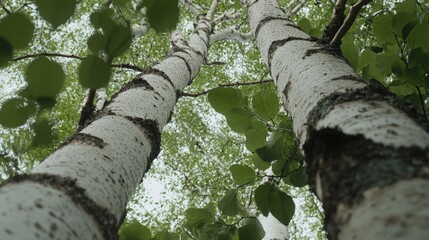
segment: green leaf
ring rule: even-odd
[[[36,5],[40,14],[40,16],[52,24],[53,28],[57,28],[60,25],[66,23],[68,19],[72,16],[75,10],[76,6],[76,0],[35,0]]]
[[[373,27],[373,33],[377,40],[380,44],[385,44],[383,43],[390,45],[396,44],[395,36],[394,35],[392,25],[392,15],[390,14],[384,14],[386,15],[381,15],[374,18]]]
[[[151,238],[151,233],[150,229],[143,225],[137,221],[132,221],[132,222],[121,229],[121,240],[150,240]]]
[[[107,39],[106,38],[102,33],[97,32],[92,35],[92,36],[88,38],[87,43],[88,47],[92,52],[96,53],[101,50],[105,48],[107,43]]]
[[[250,129],[245,132],[246,140],[246,146],[248,150],[254,152],[255,150],[264,146],[266,141],[266,137],[268,133],[266,125],[254,117],[252,120],[252,124],[251,129]]]
[[[381,53],[383,50],[383,48],[376,46],[372,46],[370,47],[371,51],[373,51],[375,53]]]
[[[147,8],[147,15],[148,21],[150,25],[155,31],[159,32],[163,32],[167,31],[174,30],[179,19],[179,13],[178,0],[144,0],[143,3]]]
[[[310,31],[312,28],[310,20],[307,18],[303,17],[298,23],[298,25],[300,29],[308,34],[310,33]]]
[[[354,39],[353,35],[349,34],[347,34],[341,41],[342,43],[340,48],[344,56],[349,62],[353,69],[357,69],[359,60],[359,51],[357,48],[355,42],[354,44]]]
[[[429,51],[429,22],[428,24],[429,18],[429,14],[426,14],[422,23],[419,22],[411,31],[408,35],[406,40],[409,45],[413,48],[417,48],[421,47],[424,51]]]
[[[160,232],[159,232],[156,234],[154,239],[157,240],[178,240],[180,239],[178,235],[179,234],[172,233],[168,233],[170,232],[164,230]]]
[[[107,42],[106,51],[107,53],[111,58],[119,56],[125,52],[130,46],[132,41],[132,35],[131,30],[129,26],[116,25],[112,32],[109,34]]]
[[[241,108],[235,108],[226,113],[225,114],[228,126],[234,131],[238,133],[244,133],[249,130],[252,126],[252,122],[253,116],[246,110],[244,108],[240,107]]]
[[[0,68],[6,66],[9,61],[12,60],[13,56],[13,51],[12,47],[9,42],[2,37],[0,37]]]
[[[260,158],[264,161],[269,162],[273,161],[282,157],[282,155],[284,147],[284,141],[283,134],[277,131],[276,131],[271,134],[267,143],[264,147],[257,149],[256,152]]]
[[[114,6],[119,7],[123,7],[130,1],[128,0],[113,0],[112,3]]]
[[[214,218],[211,212],[207,209],[190,208],[188,209],[187,209],[185,213],[187,222],[188,225],[192,227],[197,227],[202,224],[206,223],[210,223],[214,221]]]
[[[243,224],[238,230],[240,240],[260,240],[265,236],[265,232],[262,225],[261,224],[257,218],[246,218],[242,220]]]
[[[240,203],[237,198],[237,190],[229,190],[225,195],[219,202],[218,205],[219,210],[221,211],[223,215],[230,216],[234,216],[240,213],[243,209],[243,207]]]
[[[272,188],[270,184],[269,183],[265,183],[261,185],[255,190],[255,199],[256,205],[261,212],[264,216],[268,216],[269,212],[269,208],[270,194]]]
[[[255,95],[252,100],[253,108],[254,110],[259,116],[268,121],[272,120],[278,113],[280,109],[279,99],[278,98],[275,92],[268,90],[263,90]]]
[[[35,134],[33,138],[33,145],[36,146],[44,146],[48,145],[52,143],[54,139],[54,135],[52,131],[52,125],[48,120],[44,119],[42,120],[36,121],[33,127]]]
[[[208,99],[212,107],[218,112],[224,115],[230,111],[235,108],[239,108],[245,105],[245,100],[241,91],[237,89],[231,88],[219,87],[209,91],[208,95]]]
[[[27,16],[21,13],[12,13],[0,20],[0,36],[6,40],[14,49],[21,49],[27,47],[33,37],[34,27],[33,23],[27,18]]]
[[[42,56],[43,57],[39,57],[29,64],[26,70],[26,80],[28,84],[28,88],[30,92],[32,97],[36,98],[55,98],[61,89],[64,83],[65,79],[65,74],[63,70],[61,65]]]
[[[107,63],[97,56],[91,55],[84,59],[81,63],[79,67],[79,81],[83,87],[92,89],[96,89],[104,87],[109,83],[111,72],[111,67]]]
[[[255,167],[262,171],[267,169],[272,165],[268,162],[264,161],[259,157],[257,153],[254,153],[252,156],[252,161]]]
[[[270,192],[269,203],[269,209],[272,215],[283,224],[287,226],[292,218],[295,211],[295,205],[291,197],[289,196],[285,193],[281,191],[277,190],[273,190]]]
[[[112,12],[111,9],[105,8],[93,12],[90,16],[90,21],[93,26],[98,29],[101,27],[106,34],[110,34],[114,28],[117,24],[111,19]]]
[[[22,125],[27,121],[31,114],[33,114],[36,110],[34,104],[26,103],[24,99],[20,98],[13,98],[4,102],[1,107],[0,112],[0,123],[3,127],[12,128],[18,127]]]
[[[246,184],[247,184],[255,180],[256,176],[256,174],[253,169],[246,165],[234,164],[229,169],[236,184],[240,186]]]
[[[290,181],[293,186],[298,187],[302,187],[306,186],[308,181],[308,177],[306,173],[305,167],[300,167],[300,168],[290,175]]]

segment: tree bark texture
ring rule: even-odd
[[[183,89],[192,82],[206,58],[210,34],[212,30],[211,23],[205,19],[200,19],[188,43],[173,35],[175,45],[173,53],[160,63],[152,67],[144,74],[137,77],[125,86],[106,103],[98,115],[78,133],[73,136],[27,175],[19,176],[9,180],[0,189],[0,240],[19,239],[79,239],[117,239],[117,230],[123,220],[127,203],[153,160],[158,154],[162,129],[170,119],[175,104]]]
[[[413,108],[402,102],[378,85],[373,83],[367,84],[356,74],[339,53],[303,32],[287,18],[279,7],[276,0],[246,0],[250,25],[262,57],[268,67],[284,106],[293,119],[293,127],[306,161],[310,185],[323,204],[325,212],[325,228],[330,239],[426,239],[429,234],[429,147],[429,139],[428,128],[420,121]]]

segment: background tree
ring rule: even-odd
[[[214,44],[211,48],[206,66],[201,69],[199,76],[185,93],[188,98],[179,100],[177,110],[163,136],[163,150],[152,168],[150,176],[158,177],[157,182],[162,182],[165,194],[154,201],[159,203],[158,207],[151,207],[144,191],[137,194],[133,204],[141,206],[129,214],[129,218],[138,217],[153,230],[167,229],[182,234],[181,238],[207,237],[226,229],[231,231],[225,235],[233,238],[259,229],[246,225],[254,226],[252,207],[258,181],[250,181],[252,177],[257,180],[266,175],[263,171],[271,165],[262,161],[250,153],[261,147],[278,159],[273,162],[271,181],[277,189],[273,192],[279,196],[285,191],[292,195],[297,192],[306,196],[306,211],[319,216],[319,210],[305,190],[292,190],[280,181],[282,176],[285,183],[301,185],[304,178],[302,163],[290,130],[290,123],[286,115],[260,106],[267,102],[278,107],[271,96],[275,96],[265,67],[252,43],[238,43],[221,41]],[[357,70],[362,72],[365,79],[375,78],[395,92],[401,92],[423,112],[427,109],[427,92],[425,58],[427,43],[424,32],[427,28],[426,14],[427,6],[421,2],[407,1],[399,5],[386,2],[374,2],[363,8],[346,36],[342,40],[343,53]],[[85,95],[75,80],[79,77],[74,72],[79,62],[54,58],[62,63],[66,73],[65,90],[56,97],[57,102],[52,109],[52,101],[38,101],[35,116],[30,103],[19,108],[19,112],[29,112],[20,118],[26,120],[28,115],[32,115],[26,124],[20,128],[3,130],[4,169],[11,174],[29,169],[50,152],[55,147],[37,146],[52,141],[57,145],[65,137],[73,132],[78,121],[80,104]],[[87,55],[85,41],[91,36],[92,42],[103,41],[77,21],[88,22],[89,13],[103,6],[95,1],[86,1],[78,4],[77,9],[68,23],[54,31],[42,21],[38,21],[30,48],[15,51],[16,59],[46,52],[73,58]],[[123,69],[139,70],[160,61],[168,51],[169,34],[155,34],[151,30],[142,37],[135,37],[130,50],[115,59],[109,64],[116,69],[107,89],[109,97],[125,82],[133,78],[134,72]],[[300,27],[314,37],[322,37],[322,29],[329,24],[332,8],[337,5],[333,21],[338,23],[333,32],[340,28],[342,9],[358,8],[363,3],[327,2],[308,2],[300,15],[294,15],[307,1],[299,2],[280,2],[288,15],[293,16]],[[217,7],[219,22],[212,38],[213,42],[220,35],[244,42],[249,37],[246,13],[238,2],[230,3],[220,1]],[[128,1],[113,1],[110,13],[113,21],[134,27],[135,36],[145,32],[141,25],[142,21],[138,2],[134,2],[134,9]],[[191,32],[195,15],[209,11],[210,3],[203,1],[181,1],[185,8],[181,11],[179,27],[187,35]],[[4,97],[17,92],[25,79],[18,74],[28,63],[29,57],[5,68]],[[246,112],[240,111],[232,113],[216,106],[216,93],[230,92],[236,103],[247,105]],[[3,1],[4,16],[17,10],[26,13],[34,19],[40,19],[33,3]],[[319,228],[309,238],[323,237],[319,223],[312,226],[301,223],[291,225],[291,238],[303,239],[302,229]],[[227,119],[227,124],[207,105],[206,90],[217,87],[220,83],[241,90],[221,89],[211,90],[208,98],[218,112],[223,112]],[[395,55],[399,50],[403,51],[401,60],[404,64],[415,57],[413,64],[404,66],[396,62],[382,61],[386,54]],[[188,224],[192,217],[204,216],[205,208],[216,218],[209,217],[205,224]],[[383,16],[402,13],[404,8],[408,19],[401,23]],[[250,130],[241,128],[239,123],[250,114],[252,120]],[[226,209],[218,200],[230,199],[231,204],[242,207]],[[126,233],[138,229],[148,233],[145,228],[134,222]],[[396,44],[383,38],[393,32],[398,40]],[[422,52],[411,57],[411,51],[420,47]],[[407,73],[420,72],[416,78],[409,78]],[[58,41],[63,36],[71,36],[71,41]],[[20,85],[11,83],[10,79],[21,80]],[[30,141],[33,130],[39,138]],[[9,114],[7,104],[3,104],[2,110]],[[112,60],[104,55],[99,55],[108,63]],[[148,12],[148,22],[156,27]],[[391,26],[398,30],[382,32]],[[290,216],[277,216],[286,222]],[[243,177],[251,182],[242,186]],[[284,168],[287,164],[288,177],[284,175]],[[245,164],[258,171],[249,171]],[[166,232],[160,232],[157,237],[165,236]],[[184,213],[188,206],[194,209]],[[97,93],[103,100],[102,90]],[[229,127],[241,135],[230,132]],[[248,82],[242,88],[240,82]],[[28,101],[24,91],[21,95]],[[276,152],[277,146],[284,150]],[[85,102],[93,103],[90,97]],[[88,96],[96,96],[89,91]],[[142,207],[151,211],[141,211]],[[16,103],[8,105],[22,106]],[[54,128],[53,134],[48,130]],[[149,183],[155,182],[146,178]],[[186,203],[180,206],[177,202]]]

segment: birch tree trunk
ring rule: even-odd
[[[0,190],[0,240],[44,239],[116,239],[119,225],[125,216],[125,208],[130,197],[160,150],[160,133],[170,118],[177,99],[184,87],[192,82],[204,61],[207,54],[211,24],[207,19],[201,17],[188,45],[175,34],[175,51],[164,60],[150,69],[147,73],[136,78],[121,89],[103,108],[97,117],[81,131],[72,137],[27,175],[19,176],[4,183]]]
[[[419,123],[409,106],[397,100],[383,89],[372,84],[368,85],[356,74],[343,58],[303,32],[286,17],[275,0],[246,0],[250,25],[263,59],[269,69],[285,108],[293,118],[293,128],[305,157],[311,186],[323,204],[325,211],[325,228],[330,239],[426,239],[429,235],[429,139],[428,130]]]

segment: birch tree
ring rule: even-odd
[[[285,108],[293,118],[293,128],[301,149],[305,156],[311,186],[323,204],[325,211],[325,227],[331,239],[424,239],[427,235],[427,211],[429,204],[425,191],[429,185],[427,180],[429,139],[428,129],[411,114],[407,106],[402,105],[390,94],[376,86],[366,84],[337,52],[321,41],[312,38],[301,30],[287,18],[274,0],[260,0],[258,1],[243,1],[248,11],[250,25],[258,47],[274,81]]]
[[[28,174],[15,177],[3,183],[1,196],[2,208],[2,224],[1,239],[34,239],[38,238],[73,239],[116,239],[118,228],[125,216],[125,207],[130,197],[157,155],[160,147],[160,133],[171,116],[174,106],[182,91],[195,77],[206,58],[209,44],[209,37],[212,31],[212,20],[217,1],[213,1],[208,14],[198,16],[194,32],[188,41],[184,40],[179,32],[173,32],[172,37],[173,48],[171,52],[164,60],[148,69],[121,88],[91,120],[87,119],[79,132],[72,137]],[[112,36],[104,49],[106,54],[105,58],[108,62],[126,48],[124,44],[129,41],[127,29],[118,26],[112,30],[107,24],[113,23],[105,12],[97,12],[91,16],[91,21],[96,27],[100,26],[106,36],[111,31],[121,33]],[[101,88],[109,78],[108,66],[102,59],[93,55],[84,59],[80,68],[80,80],[82,85],[91,89]],[[41,15],[56,28],[67,20],[67,16],[60,16],[42,11],[48,7],[41,2],[38,6]],[[39,99],[53,96],[57,93],[44,92],[40,87],[32,85],[30,72],[28,83],[32,97]],[[56,68],[56,72],[61,72],[54,63],[44,57],[39,57],[31,64],[38,65],[34,68],[47,67]],[[151,26],[159,24],[158,28],[167,28],[155,20]],[[115,38],[121,38],[118,45],[113,47]],[[47,72],[56,78],[61,74]],[[68,1],[64,4],[75,4],[75,1]],[[18,16],[29,26],[24,17]],[[100,41],[102,35],[94,35]],[[92,63],[84,65],[85,61]]]
[[[427,133],[411,108],[376,84],[364,82],[374,78],[391,91],[411,101],[426,118],[428,89],[427,83],[429,39],[428,7],[420,1],[408,0],[398,3],[361,0],[355,3],[319,1],[282,1],[280,6],[273,0],[232,2],[180,0],[181,7],[179,28],[190,36],[188,43],[177,31],[171,38],[163,34],[153,34],[152,29],[164,31],[173,28],[179,16],[176,1],[85,1],[63,0],[60,6],[51,1],[0,1],[0,63],[9,79],[3,84],[0,124],[7,130],[1,130],[0,162],[7,175],[29,172],[5,182],[0,194],[3,212],[1,236],[6,239],[57,238],[72,236],[77,239],[114,239],[125,214],[125,207],[140,180],[157,186],[163,183],[167,193],[148,212],[145,208],[153,203],[145,198],[148,193],[139,191],[132,202],[139,206],[127,216],[131,219],[143,212],[139,219],[151,228],[145,227],[136,220],[126,221],[120,233],[120,239],[198,239],[286,239],[285,229],[291,230],[290,239],[325,239],[323,232],[310,225],[314,215],[322,216],[318,206],[304,187],[308,182],[324,205],[326,229],[331,239],[399,237],[414,238],[424,237],[424,226],[426,222],[424,192],[427,163]],[[296,192],[300,192],[313,207],[301,221],[292,216],[303,215]],[[53,153],[49,144],[59,142],[54,136],[55,131],[65,138],[77,125],[79,130]],[[8,90],[18,74],[24,68],[24,89]],[[163,127],[163,152],[155,162]],[[159,177],[147,182],[149,165]],[[91,23],[92,30],[80,32],[77,26]],[[31,172],[27,169],[48,154],[47,158]],[[281,110],[275,87],[286,111]],[[253,36],[262,57],[250,41]],[[76,64],[69,64],[59,59],[69,59]],[[30,155],[21,146],[30,146]],[[225,123],[214,110],[225,116]],[[312,234],[301,234],[311,228]],[[88,88],[85,95],[80,86]]]

